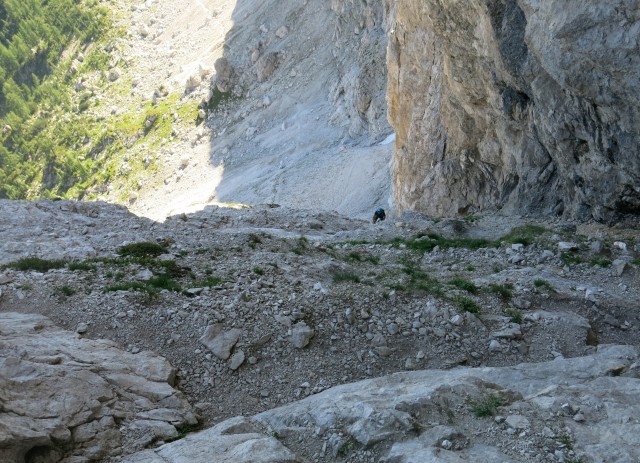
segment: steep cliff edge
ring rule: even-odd
[[[444,215],[483,210],[523,211],[611,221],[626,213],[640,214],[640,55],[639,51],[640,13],[634,0],[601,1],[475,0],[466,1],[416,0],[386,1],[386,8],[391,26],[387,60],[389,77],[388,100],[389,118],[397,133],[393,175],[397,207]]]

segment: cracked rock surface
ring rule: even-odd
[[[106,340],[81,339],[74,333],[59,328],[42,315],[0,312],[0,460],[5,462],[38,461],[58,461],[65,456],[70,461],[100,460],[120,454],[124,446],[128,451],[179,435],[176,427],[197,424],[197,419],[183,394],[172,387],[176,371],[166,360],[150,352],[141,352],[135,355],[122,350],[116,343]]]

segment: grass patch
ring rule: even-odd
[[[472,410],[474,414],[478,417],[488,417],[496,415],[497,411],[497,408],[503,405],[503,400],[495,394],[491,394],[481,400],[472,402]]]
[[[607,268],[611,266],[612,262],[608,259],[598,256],[594,257],[589,261],[592,266],[599,266],[603,268]]]
[[[75,262],[70,262],[67,264],[67,268],[72,271],[94,271],[98,268],[96,266],[86,262],[82,262],[74,261]]]
[[[480,311],[477,303],[471,299],[463,296],[456,295],[452,299],[457,308],[462,311],[478,315]]]
[[[513,296],[513,285],[509,283],[500,284],[493,283],[489,285],[489,291],[499,295],[503,300],[510,300]]]
[[[262,240],[259,235],[258,235],[254,233],[250,233],[248,236],[248,244],[250,248],[255,249],[256,249],[257,245],[262,243]]]
[[[333,281],[334,283],[351,282],[356,283],[360,283],[361,281],[359,276],[353,273],[349,272],[336,272],[332,274]]]
[[[640,266],[640,258],[636,259],[635,259],[631,261],[632,264],[638,266]]]
[[[153,277],[148,280],[148,285],[154,288],[160,289],[164,289],[178,292],[182,291],[181,285],[176,281],[172,279],[169,275],[164,274]]]
[[[508,308],[504,311],[510,318],[511,322],[519,324],[521,324],[523,320],[523,316],[521,311],[519,309],[515,308]]]
[[[472,282],[462,278],[458,277],[453,279],[448,282],[451,285],[459,289],[464,290],[472,294],[476,294],[478,291],[478,287]]]
[[[136,243],[131,243],[120,247],[117,251],[118,254],[125,257],[156,257],[166,252],[166,248],[155,242],[140,242]]]
[[[543,279],[535,279],[533,283],[536,288],[545,288],[553,291],[555,289],[552,284],[547,281]]]
[[[437,296],[443,296],[444,292],[441,283],[436,279],[432,277],[426,272],[417,267],[417,264],[407,259],[402,270],[409,278],[407,285],[398,284],[392,285],[391,288],[398,290],[423,291],[429,294]]]
[[[264,269],[263,269],[260,267],[254,267],[253,272],[257,274],[258,275],[264,275],[265,273]]]
[[[148,267],[156,269],[161,269],[166,273],[170,274],[173,277],[181,277],[186,273],[186,269],[179,266],[177,264],[174,260],[159,260],[149,257],[137,257],[133,258],[94,258],[87,260],[90,262],[96,262],[123,267],[123,266],[134,265],[139,265],[144,267]]]
[[[565,446],[568,450],[573,450],[574,446],[573,442],[571,438],[568,434],[565,433],[560,436],[559,437],[559,442]]]
[[[208,102],[206,106],[206,111],[215,111],[228,102],[239,99],[240,97],[236,95],[231,91],[227,92],[221,92],[218,88],[214,86],[211,98]]]
[[[61,294],[65,296],[70,296],[75,295],[77,291],[73,288],[67,285],[64,285],[56,288],[56,292]]]
[[[195,284],[194,283],[194,287],[198,288],[207,287],[214,287],[219,285],[224,282],[221,278],[215,277],[210,277],[206,279]]]
[[[296,242],[296,246],[291,251],[298,255],[302,255],[306,253],[308,249],[309,243],[308,239],[304,236],[301,236]]]
[[[503,241],[510,244],[520,243],[527,246],[533,243],[541,235],[547,231],[547,229],[541,226],[530,224],[527,225],[516,227],[511,230],[508,234],[502,237],[500,241]]]
[[[2,268],[10,268],[15,270],[24,271],[34,270],[43,273],[53,269],[57,269],[65,267],[66,263],[64,260],[48,260],[35,257],[26,257],[4,265]]]
[[[118,284],[107,286],[104,292],[127,291],[131,290],[145,292],[151,295],[155,295],[159,292],[154,288],[141,282],[126,282]]]
[[[572,252],[563,252],[560,257],[561,261],[566,265],[575,265],[586,262],[586,260],[580,256]]]

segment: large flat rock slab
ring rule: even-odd
[[[230,462],[256,462],[285,463],[311,460],[400,463],[530,462],[543,461],[640,462],[640,424],[637,419],[640,409],[640,370],[638,349],[633,346],[602,346],[592,356],[497,368],[463,368],[406,372],[335,387],[297,402],[258,414],[250,418],[238,417],[227,420],[206,431],[187,436],[182,440],[131,455],[124,459],[125,463]]]

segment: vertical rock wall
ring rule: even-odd
[[[335,27],[332,33],[332,54],[336,62],[338,78],[330,89],[330,99],[336,108],[332,118],[333,123],[349,127],[350,136],[355,137],[367,133],[375,137],[388,134],[390,130],[386,116],[385,86],[386,82],[386,71],[385,60],[387,36],[382,4],[376,0],[331,0],[331,9],[336,15]]]
[[[386,0],[385,8],[390,30],[387,59],[389,81],[387,98],[389,118],[397,133],[394,166],[395,199],[399,209],[412,209],[436,215],[446,215],[496,209],[512,212],[552,213],[577,218],[611,221],[626,213],[640,214],[640,10],[638,0]]]

